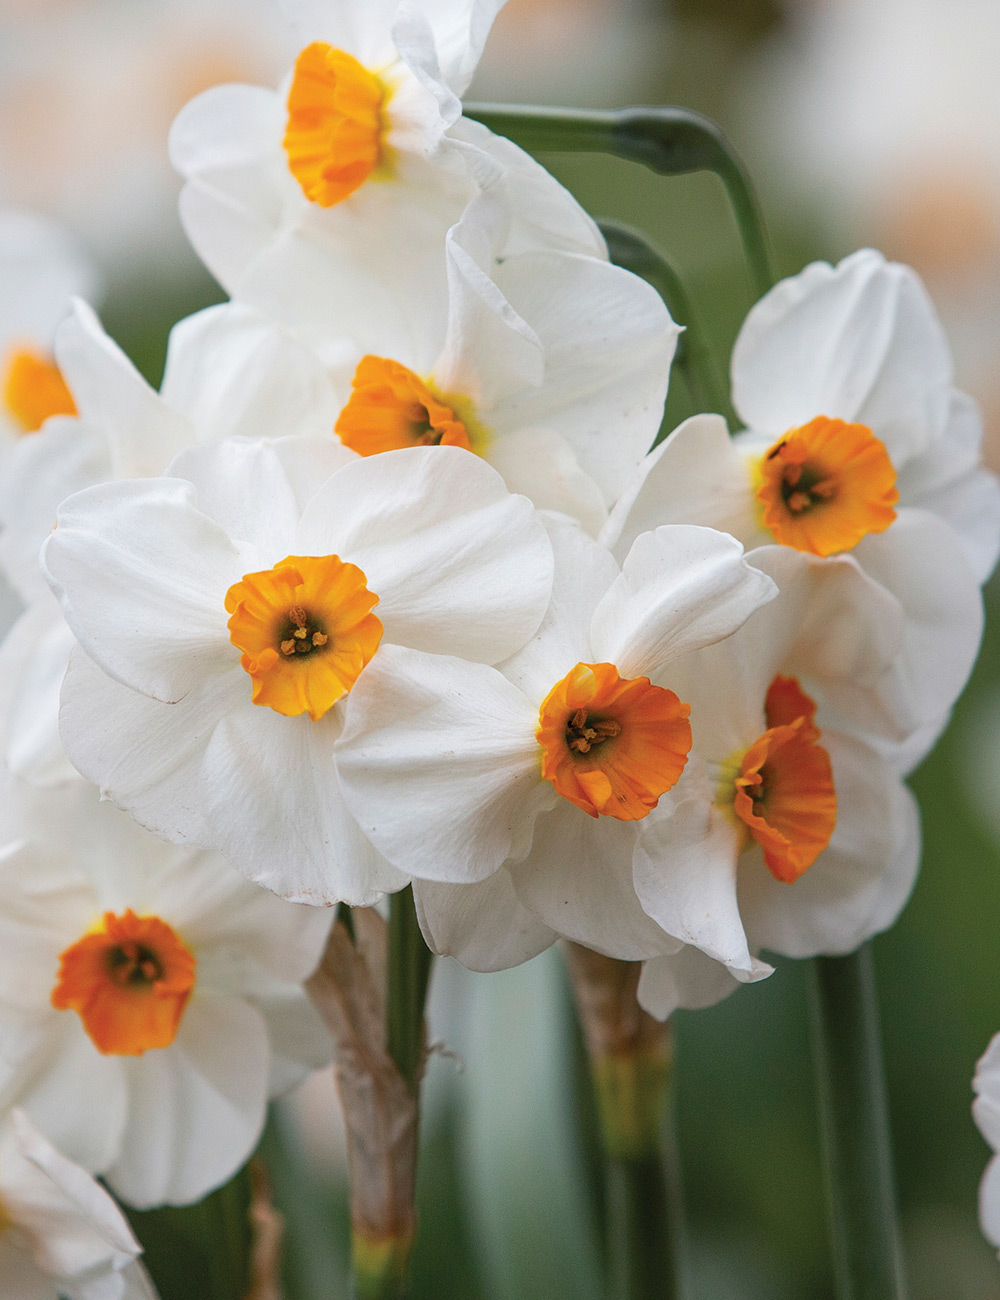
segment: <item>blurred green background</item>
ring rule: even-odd
[[[913,779],[924,819],[925,861],[914,897],[895,929],[875,943],[899,1186],[914,1300],[990,1300],[1000,1296],[1000,1266],[976,1226],[976,1188],[989,1154],[970,1119],[970,1084],[976,1060],[1000,1024],[1000,779],[1000,585],[987,592],[989,619],[981,660],[947,734]],[[424,1137],[416,1295],[424,1300],[494,1300],[597,1296],[599,1199],[593,1187],[593,1154],[573,1124],[589,1107],[559,959],[551,954],[526,968],[494,977],[471,977],[448,963],[435,976],[431,1032],[446,1048],[431,1063]],[[783,961],[773,977],[711,1010],[677,1016],[677,1112],[688,1214],[690,1300],[823,1300],[831,1294],[802,968]],[[554,22],[595,22],[599,47],[591,50],[575,27],[583,69],[563,97],[583,103],[675,102],[719,119],[757,176],[780,273],[793,273],[814,257],[835,259],[878,231],[861,229],[835,179],[814,204],[789,199],[777,177],[783,163],[747,102],[747,86],[774,72],[773,43],[788,38],[790,13],[774,0],[678,0],[668,8],[622,4],[619,19],[642,44],[614,43],[591,5],[551,4]],[[721,186],[708,175],[666,180],[609,159],[546,159],[592,213],[640,226],[681,273],[723,365],[750,298],[747,277]],[[346,1296],[344,1171],[326,1094],[307,1104],[280,1108],[265,1143],[279,1206],[286,1215],[288,1300]],[[102,314],[107,326],[155,382],[159,380],[167,330],[173,320],[221,296],[192,260],[115,284]],[[511,97],[553,101],[562,84],[521,70]],[[544,4],[537,0],[499,40],[515,50]],[[673,422],[692,412],[689,396],[677,381],[668,406]],[[480,93],[497,97],[505,74],[502,59],[490,65]],[[164,1300],[199,1294],[190,1274],[164,1286]],[[152,1240],[163,1228],[150,1220],[138,1229]]]

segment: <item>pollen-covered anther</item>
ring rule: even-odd
[[[767,729],[743,755],[733,782],[732,809],[763,850],[766,867],[778,880],[788,884],[801,877],[828,845],[836,823],[837,804],[831,763],[827,752],[818,742],[822,734],[813,722],[816,705],[801,689],[796,679],[778,676],[770,686],[766,703]]]
[[[290,169],[308,199],[324,207],[333,207],[359,189],[385,162],[385,107],[391,92],[381,78],[361,65],[353,56],[319,41],[303,49],[296,62],[287,101],[288,117],[283,143]]]
[[[133,1055],[169,1046],[173,1042],[195,983],[196,959],[171,926],[156,916],[139,916],[129,908],[121,916],[107,911],[98,926],[60,954],[60,966],[50,1002],[56,1010],[76,1010],[90,1039],[102,1054]]]
[[[352,392],[335,425],[335,431],[344,445],[364,456],[418,445],[447,445],[475,451],[474,441],[480,445],[483,439],[468,400],[437,394],[426,381],[402,364],[390,359],[367,355],[359,363],[352,381]],[[460,403],[466,408],[461,417],[455,409]]]
[[[4,409],[23,433],[37,432],[51,416],[78,414],[75,402],[55,362],[49,357],[29,345],[12,348],[7,356],[0,381],[0,395]]]
[[[593,817],[603,815],[626,821],[643,819],[674,784],[684,768],[692,740],[688,707],[671,691],[652,685],[648,678],[623,679],[613,664],[579,664],[549,692],[541,707],[536,737],[542,749],[542,774],[562,796]]]
[[[348,692],[381,643],[382,622],[371,612],[379,598],[367,588],[364,572],[336,556],[300,557],[288,557],[270,570],[247,575],[227,592],[225,608],[231,615],[228,625],[232,643],[242,651],[241,665],[253,680],[252,701],[289,717],[307,713],[316,721]]]
[[[895,471],[885,447],[866,426],[820,417],[786,434],[763,457],[758,465],[756,496],[760,506],[762,521],[779,543],[822,556],[849,550],[866,535],[883,531],[893,523],[898,496]]]

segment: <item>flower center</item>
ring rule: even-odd
[[[728,794],[723,790],[721,799],[728,802],[753,839],[762,846],[766,866],[778,880],[789,884],[800,877],[828,845],[836,823],[837,804],[830,759],[818,742],[822,734],[813,722],[816,705],[800,688],[796,679],[778,676],[769,689],[766,702],[768,729],[743,755]]]
[[[55,362],[30,347],[17,347],[8,354],[0,387],[3,406],[23,433],[35,432],[53,415],[77,415],[75,402]]]
[[[451,445],[474,451],[473,439],[482,444],[484,436],[467,399],[440,396],[413,371],[393,360],[367,355],[358,364],[352,383],[352,394],[337,420],[335,431],[346,446],[364,456],[417,445]],[[456,411],[458,406],[465,408],[460,416]]]
[[[383,633],[381,621],[371,612],[379,598],[366,587],[366,577],[360,569],[335,557],[289,557],[270,570],[249,574],[229,589],[225,601],[231,642],[242,651],[241,665],[253,681],[252,701],[289,717],[307,713],[314,721],[320,718],[348,692],[377,649]]]
[[[304,49],[297,58],[287,101],[288,117],[283,143],[291,171],[308,199],[324,207],[333,207],[359,189],[384,162],[385,107],[391,92],[382,79],[362,66],[352,55],[317,41]]]
[[[868,533],[885,531],[895,519],[898,496],[895,471],[885,447],[866,426],[820,417],[784,435],[761,459],[756,470],[756,496],[764,525],[779,543],[822,556],[849,550]]]
[[[77,1011],[90,1038],[102,1054],[140,1055],[145,1051],[169,1046],[173,1042],[195,983],[196,959],[171,927],[156,916],[138,916],[130,909],[119,915],[107,911],[99,927],[63,951],[51,1002],[55,1009]]]
[[[622,679],[613,664],[579,664],[552,688],[541,705],[536,735],[542,750],[542,774],[562,796],[593,817],[604,815],[628,822],[644,818],[676,782],[685,765],[692,741],[688,707],[672,691],[652,685],[648,678]]]

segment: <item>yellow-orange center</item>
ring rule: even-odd
[[[77,410],[74,400],[56,364],[48,357],[29,346],[14,348],[7,356],[0,385],[3,406],[24,433],[36,432],[51,415],[75,415]]]
[[[334,555],[321,557],[287,557],[272,569],[244,576],[226,592],[225,609],[231,616],[228,623],[232,643],[243,652],[240,663],[253,681],[252,701],[289,717],[306,713],[316,721],[348,692],[379,646],[383,631],[381,621],[371,612],[379,598],[367,588],[365,573]]]
[[[885,531],[895,519],[898,496],[895,471],[885,447],[867,426],[821,417],[786,434],[774,444],[759,462],[756,495],[763,522],[780,544],[821,556],[849,550],[867,534]]]
[[[542,750],[542,776],[551,782],[559,794],[593,817],[604,815],[628,822],[644,818],[681,776],[692,742],[690,707],[669,690],[652,685],[648,678],[623,679],[612,664],[578,664],[552,688],[541,705],[536,736]]]
[[[138,916],[130,909],[121,914],[104,913],[100,926],[63,951],[50,1003],[58,1010],[75,1010],[96,1047],[102,1054],[139,1055],[148,1050],[167,1047],[173,1042],[195,983],[196,959],[169,924],[154,916]]]
[[[733,810],[764,851],[765,864],[777,880],[790,884],[800,877],[828,845],[836,823],[837,804],[830,758],[818,743],[821,733],[814,723],[815,704],[800,688],[797,679],[778,677],[772,683],[766,699],[767,731],[744,753],[734,784]]]
[[[317,41],[301,51],[296,62],[287,101],[288,119],[283,142],[291,171],[308,199],[324,207],[335,206],[360,188],[384,161],[384,111],[389,92],[384,82],[347,53]]]
[[[367,355],[359,363],[352,382],[352,394],[337,420],[335,431],[345,445],[363,456],[418,445],[448,445],[473,450],[471,431],[454,410],[456,399],[443,400],[413,371],[393,360]]]

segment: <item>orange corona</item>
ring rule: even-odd
[[[895,471],[885,447],[866,426],[820,417],[784,435],[760,460],[756,493],[763,523],[779,543],[817,555],[824,556],[852,549],[866,534],[882,532],[893,523],[898,496]]]
[[[195,983],[196,959],[168,924],[155,916],[139,916],[127,909],[122,915],[106,912],[99,927],[63,951],[51,1002],[57,1010],[76,1010],[90,1039],[102,1054],[139,1055],[149,1050],[167,1047],[173,1042]]]
[[[469,430],[454,409],[455,399],[449,404],[434,393],[420,377],[403,365],[392,360],[368,355],[360,361],[352,382],[352,394],[336,423],[335,430],[344,445],[364,456],[417,445],[449,445],[474,450]]]
[[[762,847],[766,866],[779,882],[791,883],[803,875],[829,843],[836,822],[837,804],[829,755],[818,743],[821,733],[814,723],[815,704],[800,688],[795,678],[776,677],[767,694],[766,709],[768,728],[743,755],[734,783],[733,809],[754,840]]]
[[[683,770],[692,741],[688,707],[672,691],[652,685],[648,678],[623,679],[612,664],[579,664],[554,686],[542,703],[536,735],[542,750],[542,774],[562,796],[593,817],[608,816],[625,821],[641,820],[655,807],[660,797],[673,787]]]
[[[389,91],[379,77],[362,66],[352,55],[317,41],[302,50],[296,62],[287,102],[288,118],[283,142],[291,171],[308,199],[324,207],[333,207],[356,192],[384,162],[383,115]]]
[[[24,433],[37,432],[48,418],[57,415],[75,415],[77,410],[74,400],[56,364],[49,358],[29,347],[20,347],[13,350],[7,358],[2,381],[2,398],[5,409]]]
[[[228,590],[225,601],[231,642],[242,651],[241,664],[253,681],[252,701],[289,717],[307,713],[314,721],[322,717],[352,686],[381,643],[382,623],[371,611],[379,598],[367,588],[365,575],[360,569],[333,556],[317,557],[289,556],[270,570],[249,574]]]

